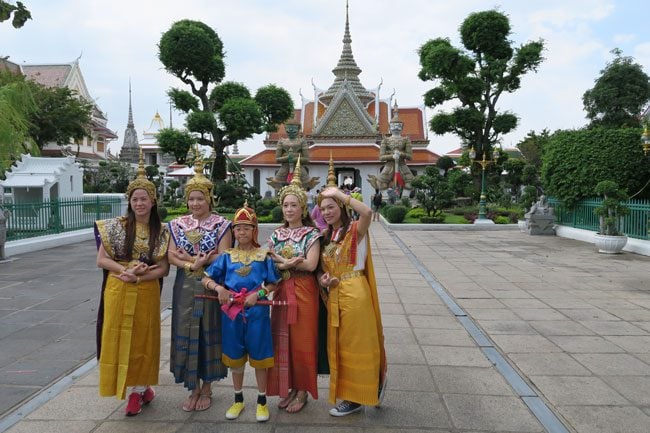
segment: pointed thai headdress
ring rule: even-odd
[[[132,193],[137,189],[142,189],[146,191],[151,200],[155,203],[157,198],[156,187],[154,183],[148,180],[144,166],[144,158],[143,154],[142,147],[140,147],[139,152],[139,163],[137,171],[137,175],[135,179],[128,184],[126,192],[127,199],[130,199]]]
[[[190,193],[194,191],[198,191],[203,193],[210,206],[211,209],[214,208],[213,187],[213,183],[204,175],[203,170],[204,170],[203,159],[198,145],[196,145],[195,150],[194,175],[187,183],[185,187],[185,192],[184,199],[187,203]]]
[[[296,196],[301,207],[303,217],[305,217],[308,212],[307,195],[302,186],[301,177],[301,156],[299,155],[295,166],[292,179],[289,185],[286,186],[281,189],[279,195],[281,206],[287,194]]]

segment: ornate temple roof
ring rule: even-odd
[[[359,74],[363,71],[357,65],[352,53],[351,44],[352,40],[350,35],[349,22],[348,6],[346,1],[346,18],[344,35],[343,40],[343,49],[339,60],[336,66],[332,71],[335,76],[335,80],[328,90],[323,93],[320,98],[325,104],[329,104],[339,91],[343,85],[343,83],[347,81],[356,95],[365,105],[374,99],[375,95],[367,90],[362,84],[359,79]]]

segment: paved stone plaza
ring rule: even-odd
[[[627,253],[615,256],[598,255],[592,244],[556,237],[529,236],[518,231],[393,231],[380,224],[372,224],[373,257],[378,279],[390,376],[384,407],[337,419],[327,415],[327,378],[320,378],[321,401],[310,401],[302,412],[292,415],[277,410],[275,398],[270,399],[271,421],[261,424],[254,422],[254,375],[247,371],[245,397],[249,405],[238,421],[227,421],[223,416],[233,397],[230,379],[215,386],[213,407],[205,412],[184,413],[179,407],[186,393],[168,372],[169,328],[168,310],[164,311],[161,377],[155,401],[135,418],[123,417],[124,402],[97,396],[97,370],[85,362],[94,356],[94,328],[100,272],[95,266],[95,247],[92,241],[18,256],[0,266],[0,419],[0,432],[69,432],[73,433],[136,432],[335,432],[515,432],[648,433],[650,424],[650,257]],[[88,371],[75,380],[67,378],[53,388],[48,387],[84,363]],[[169,305],[172,272],[165,282],[163,308]]]

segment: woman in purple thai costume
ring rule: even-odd
[[[199,159],[195,164],[195,175],[185,186],[185,200],[191,214],[174,219],[168,224],[173,242],[169,249],[168,256],[169,262],[178,268],[173,289],[170,361],[170,370],[174,375],[176,383],[182,383],[191,393],[181,406],[184,411],[202,411],[211,407],[212,383],[227,376],[227,368],[222,362],[221,317],[219,301],[198,297],[206,294],[201,282],[204,268],[214,261],[218,254],[232,245],[231,222],[219,215],[212,213],[213,205],[212,193],[213,185],[203,174],[203,163]]]

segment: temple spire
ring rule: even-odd
[[[132,163],[137,163],[138,161],[140,148],[136,130],[134,126],[132,106],[132,96],[131,81],[129,78],[129,93],[128,116],[127,126],[124,134],[124,138],[119,157],[120,160]]]
[[[128,115],[127,128],[134,128],[133,115],[132,110],[131,89],[131,81],[129,77],[129,102]]]
[[[349,6],[346,0],[346,13],[345,28],[344,32],[342,53],[336,66],[332,71],[336,77],[334,82],[321,98],[325,103],[329,103],[346,80],[350,84],[355,94],[360,98],[362,102],[367,103],[374,99],[374,95],[363,87],[359,79],[359,74],[363,71],[357,65],[353,55],[351,45],[352,39],[350,34],[349,15]]]

